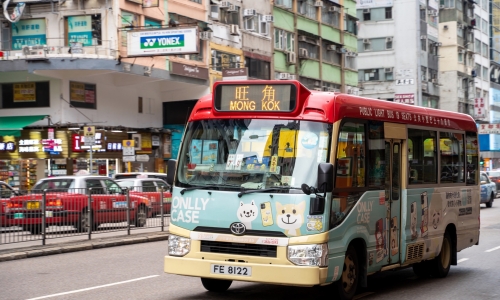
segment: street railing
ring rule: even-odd
[[[155,191],[145,191],[135,187],[119,190],[99,188],[78,189],[72,188],[58,188],[41,190],[21,191],[9,198],[2,198],[0,207],[1,211],[0,220],[0,244],[14,243],[32,241],[40,241],[44,246],[47,239],[52,239],[79,236],[91,239],[94,234],[106,233],[118,231],[126,231],[129,236],[132,230],[137,230],[149,228],[159,228],[162,232],[169,223],[171,200],[170,192],[159,189]]]

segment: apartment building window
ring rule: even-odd
[[[455,0],[440,0],[440,5],[444,5],[445,8],[455,8]],[[457,0],[460,1],[462,0]]]
[[[144,25],[147,28],[161,28],[162,24],[162,22],[161,21],[147,18],[145,18]]]
[[[481,89],[480,88],[476,88],[476,98],[481,98]]]
[[[282,7],[288,9],[292,9],[292,4],[293,0],[275,0],[275,5],[279,7]]]
[[[371,46],[371,40],[369,39],[363,39],[363,50],[366,51],[370,51],[372,49]]]
[[[426,21],[426,10],[424,9],[420,9],[420,18],[422,21]]]
[[[345,68],[356,70],[357,68],[356,57],[352,56],[349,56],[345,55]]]
[[[464,50],[458,50],[458,61],[459,63],[463,63],[464,61]]]
[[[344,27],[346,31],[355,35],[357,35],[357,20],[353,17],[347,14],[345,14],[344,19]]]
[[[50,81],[39,82],[26,82],[22,81],[17,83],[0,83],[0,109],[15,108],[27,108],[46,107],[50,107]],[[22,89],[23,93],[18,92]]]
[[[393,37],[386,37],[385,42],[385,49],[388,50],[394,49],[393,48]]]
[[[295,52],[295,34],[275,27],[274,32],[275,49],[278,49],[283,50],[289,52]]]
[[[484,43],[482,43],[482,56],[488,58],[488,45]]]
[[[488,22],[486,20],[482,19],[482,31],[484,34],[488,34]]]
[[[438,54],[438,42],[433,41],[429,43],[429,52],[432,56],[433,55],[437,56]]]
[[[202,4],[202,0],[190,0],[188,1],[194,2],[200,4]]]
[[[129,12],[123,11],[121,11],[121,45],[123,46],[127,46],[127,31],[139,26],[139,19],[138,15]]]
[[[241,57],[240,56],[235,54],[227,53],[217,50],[212,50],[211,53],[211,69],[217,71],[222,71],[222,69],[233,68],[238,68],[242,67],[240,64]]]
[[[423,51],[427,51],[427,38],[425,37],[421,37],[421,50]]]
[[[91,15],[69,16],[65,18],[65,44],[69,46],[69,43],[80,43],[84,46],[102,45],[101,34],[101,17],[100,13],[95,15]]]
[[[425,66],[421,66],[421,80],[423,81],[427,81],[427,68]]]
[[[462,25],[459,25],[457,22],[457,36],[459,37],[463,37],[464,30]]]
[[[488,11],[488,2],[490,2],[486,0],[482,0],[481,2],[481,6],[483,10]],[[496,1],[495,2],[496,4]]]
[[[269,80],[270,78],[270,62],[256,59],[248,57],[245,57],[245,65],[248,69],[248,73],[249,77],[261,79],[265,80]]]
[[[319,51],[318,40],[317,38],[303,35],[299,35],[302,33],[300,31],[298,37],[299,41],[298,45],[299,51],[299,57],[304,56],[308,58],[315,59],[319,59]],[[306,51],[302,50],[300,49],[306,49]]]
[[[370,69],[366,70],[361,70],[363,75],[363,81],[376,81],[380,80],[379,77],[379,69]]]
[[[479,78],[481,78],[481,65],[476,63],[475,66],[476,76]]]
[[[456,4],[456,8],[461,11],[463,11],[463,6],[462,1],[457,1]]]
[[[432,82],[433,82],[437,83],[438,81],[438,75],[437,70],[435,70],[430,68],[428,69],[429,73],[429,76]]]
[[[474,51],[477,53],[481,53],[481,43],[479,39],[475,39],[475,44],[474,44],[475,46]]]
[[[338,65],[342,64],[341,63],[341,59],[342,55],[336,51],[342,47],[326,40],[323,40],[321,50],[322,48],[322,60],[325,62],[332,63]]]
[[[393,71],[393,67],[388,67],[390,68],[384,68],[384,73],[386,82],[387,81],[392,81],[394,80]]]
[[[438,98],[435,98],[424,96],[422,98],[422,106],[424,107],[433,108],[437,109],[439,104],[438,103]]]
[[[314,7],[315,0],[299,0],[297,4],[298,6],[298,13],[303,15],[309,18],[317,20],[316,19],[316,13],[317,9],[315,5]]]
[[[488,81],[488,68],[483,66],[482,69],[482,76],[483,80]]]
[[[338,6],[326,4],[321,10],[321,16],[322,22],[338,28],[339,26],[340,28],[340,7]],[[326,3],[331,3],[329,2],[323,2]]]
[[[263,16],[262,14],[257,14],[254,16],[250,17],[246,17],[244,18],[244,22],[245,30],[251,31],[258,34],[264,35],[268,35],[269,29],[269,23],[264,21]]]
[[[392,19],[392,7],[386,7],[385,10],[385,19]]]
[[[371,9],[367,8],[369,9],[363,9],[363,15],[362,13],[363,19],[364,21],[368,21],[371,20]]]
[[[240,25],[240,7],[238,6],[234,6],[232,10],[226,9],[219,9],[219,17],[220,15],[219,21],[222,23],[227,24]]]

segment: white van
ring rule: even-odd
[[[141,178],[156,178],[161,179],[166,182],[167,182],[167,174],[165,173],[145,172],[127,172],[123,173],[118,173],[114,174],[113,178],[117,180],[120,179]]]

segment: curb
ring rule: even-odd
[[[0,254],[0,262],[36,257],[81,251],[106,248],[124,245],[128,245],[148,242],[152,242],[168,240],[169,233],[168,231],[161,234],[154,234],[147,236],[143,236],[139,237],[135,236],[131,236],[127,238],[118,238],[114,237],[107,239],[97,240],[93,242],[88,241],[77,243],[57,245],[39,246],[11,252],[11,253]]]

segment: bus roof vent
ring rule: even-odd
[[[406,257],[406,262],[417,261],[423,258],[424,243],[421,243],[417,244],[412,244],[407,246]]]
[[[320,114],[324,116],[325,114],[324,110],[319,108],[311,107],[306,107],[304,110],[304,114],[308,114],[312,113],[316,114]]]

